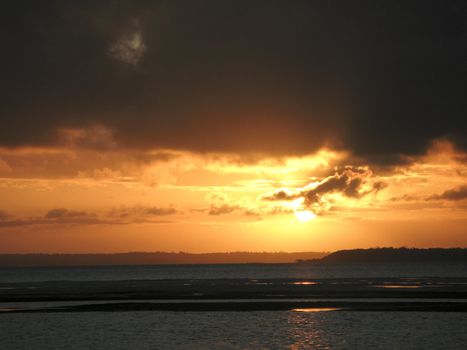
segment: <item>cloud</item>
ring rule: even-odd
[[[115,225],[120,225],[136,223],[168,223],[172,221],[154,219],[164,216],[176,215],[179,211],[172,207],[153,207],[135,206],[133,207],[127,207],[115,208],[105,215],[84,211],[72,210],[65,208],[55,208],[48,211],[42,216],[27,217],[21,218],[17,218],[3,211],[0,211],[0,227],[12,227],[38,225],[94,225],[98,224]]]
[[[193,212],[204,212],[211,216],[218,216],[230,214],[238,214],[246,216],[258,216],[259,214],[257,208],[254,208],[243,201],[232,201],[226,193],[218,192],[211,192],[206,195],[206,200],[210,202],[209,207],[194,209]]]
[[[375,181],[372,186],[374,191],[374,192],[378,192],[388,187],[388,183],[383,181]]]
[[[56,208],[48,211],[44,216],[40,216],[21,218],[16,218],[12,215],[8,215],[4,217],[0,217],[0,227],[11,227],[37,225],[53,225],[58,224],[79,225],[105,224],[106,222],[98,218],[96,214],[80,211],[75,211],[62,208]]]
[[[47,212],[45,216],[46,219],[58,219],[69,218],[84,217],[89,215],[87,212],[83,211],[71,211],[67,209],[63,208],[56,208],[58,209],[53,209]]]
[[[318,214],[331,209],[331,204],[327,198],[327,195],[334,194],[339,194],[345,197],[355,199],[359,199],[371,193],[376,193],[388,186],[385,181],[369,181],[372,176],[372,171],[365,167],[352,167],[348,166],[339,170],[333,175],[327,177],[318,182],[314,182],[308,185],[303,188],[292,191],[291,190],[281,189],[272,193],[263,195],[262,199],[268,201],[283,201],[302,200],[301,205],[305,208],[309,209]]]
[[[266,194],[262,196],[263,201],[264,200],[271,201],[286,201],[295,199],[299,197],[299,192],[291,192],[290,190],[286,189],[281,189],[272,193]]]
[[[158,216],[173,215],[179,212],[174,208],[172,207],[149,207],[148,209],[147,207],[146,213],[149,215]]]
[[[0,227],[10,227],[28,225],[27,221],[24,221],[20,219],[16,219],[13,215],[5,211],[0,210]]]
[[[208,214],[214,216],[228,214],[232,213],[242,208],[236,205],[223,204],[221,205],[212,205],[209,207]]]
[[[423,198],[420,198],[420,196],[416,196],[408,194],[402,194],[404,195],[399,195],[391,197],[390,200],[392,202],[410,202],[419,201]]]
[[[69,224],[78,225],[101,224],[105,224],[106,222],[100,219],[97,214],[91,213],[84,211],[79,211],[71,210],[64,208],[56,208],[48,211],[43,218],[35,218],[31,219],[31,224]]]
[[[467,186],[465,185],[459,187],[444,191],[443,193],[433,195],[427,198],[427,200],[439,200],[458,201],[466,199],[467,199]]]
[[[159,217],[172,216],[181,212],[172,206],[165,207],[151,206],[139,206],[124,207],[114,208],[108,213],[107,217],[118,222],[123,223],[138,223],[151,222],[155,223],[160,222]],[[164,220],[163,222],[169,222]]]
[[[110,211],[110,216],[119,217],[126,217],[134,215],[155,216],[160,216],[173,215],[179,212],[173,207],[155,207],[137,206],[132,207],[127,207],[115,208]]]
[[[97,132],[93,127],[92,130],[67,130],[66,137],[62,135],[63,139],[67,140],[65,144],[71,148],[36,148],[32,147],[16,149],[0,148],[0,177],[32,179],[77,179],[127,182],[133,180],[145,181],[144,176],[149,167],[155,167],[159,165],[161,169],[172,164],[180,156],[180,152],[167,151],[163,150],[142,152],[135,150],[128,150],[124,151],[114,148],[111,139],[97,141],[100,135],[109,135],[103,130]],[[85,143],[87,146],[79,149],[77,144]],[[191,158],[187,154],[184,161],[188,163]],[[2,169],[2,160],[9,166]],[[88,135],[84,138],[80,138],[84,135]]]
[[[0,158],[0,174],[8,174],[12,173],[12,169],[8,164],[8,163],[4,161],[4,160]]]
[[[27,220],[4,220],[0,221],[0,227],[12,227],[25,226],[35,224],[31,221]]]
[[[79,128],[65,128],[57,130],[58,137],[62,139],[62,143],[66,146],[70,148],[87,149],[101,151],[107,151],[116,148],[116,143],[114,139],[112,130],[100,125],[92,125],[94,126]]]
[[[147,49],[143,39],[143,34],[140,26],[138,21],[134,21],[133,28],[129,31],[117,39],[111,46],[109,50],[109,54],[115,59],[128,64],[133,65],[137,65],[143,56],[146,50]]]
[[[466,104],[463,88],[467,83],[465,71],[465,14],[467,3],[458,2],[435,6],[429,2],[414,7],[407,2],[343,2],[336,11],[315,1],[298,2],[228,1],[182,2],[178,1],[146,2],[123,0],[110,5],[104,1],[89,3],[58,1],[23,6],[20,1],[8,4],[9,15],[3,23],[7,29],[0,33],[4,51],[0,63],[5,69],[1,82],[8,87],[1,95],[0,112],[2,123],[0,130],[0,146],[11,147],[30,146],[57,147],[63,140],[59,130],[88,128],[91,124],[110,129],[115,148],[147,150],[158,148],[211,152],[256,152],[280,154],[308,154],[325,146],[347,150],[357,157],[367,160],[364,164],[398,164],[424,152],[430,140],[444,137],[450,139],[462,150],[467,150]],[[77,138],[75,145],[82,147],[93,144],[92,137]],[[11,40],[11,31],[15,31],[15,40]],[[128,70],[121,66],[139,67]]]
[[[9,217],[10,219],[10,215],[7,212],[0,210],[0,222],[2,221],[6,221]]]

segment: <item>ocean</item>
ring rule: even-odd
[[[134,280],[190,279],[203,279],[248,278],[252,279],[311,278],[374,278],[397,277],[401,278],[420,277],[467,277],[467,263],[416,263],[406,264],[400,263],[382,264],[360,264],[233,264],[147,265],[110,266],[56,267],[26,267],[0,268],[0,282],[31,282],[54,281],[101,281]]]
[[[353,264],[347,265],[295,264],[192,265],[117,266],[32,268],[0,268],[0,349],[16,349],[308,349],[467,349],[467,264],[445,264]]]

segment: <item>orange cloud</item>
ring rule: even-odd
[[[310,209],[317,214],[321,214],[326,210],[330,209],[330,205],[326,195],[337,193],[350,198],[358,199],[371,193],[376,193],[388,186],[386,182],[379,180],[368,183],[373,174],[368,168],[358,167],[346,167],[337,171],[334,175],[329,176],[317,182],[314,182],[298,190],[290,191],[283,189],[273,193],[264,195],[263,199],[269,201],[289,201],[298,199],[302,199],[301,204],[305,208]]]
[[[455,201],[459,201],[467,199],[467,185],[463,185],[465,186],[460,186],[460,187],[447,190],[440,194],[436,194],[429,197],[428,196],[428,200],[442,200]]]

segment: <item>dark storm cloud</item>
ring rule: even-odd
[[[297,153],[310,152],[326,144],[344,148],[377,163],[399,162],[401,155],[419,154],[433,138],[448,137],[465,149],[467,140],[465,87],[467,83],[467,4],[463,1],[288,1],[65,1],[14,1],[2,6],[4,18],[0,35],[2,41],[0,100],[0,146],[51,145],[61,141],[58,129],[108,128],[112,130],[113,143],[123,148],[180,148],[198,151],[262,151],[279,153]]]
[[[440,194],[433,195],[428,198],[428,200],[439,200],[458,201],[466,199],[467,199],[467,185],[465,186],[460,186],[460,187],[448,190]]]

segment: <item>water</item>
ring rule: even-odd
[[[67,312],[57,313],[0,313],[0,348],[4,350],[27,349],[113,349],[163,349],[367,349],[467,349],[467,313],[461,312],[326,311],[316,312],[282,311],[155,311]],[[129,285],[135,285],[135,280],[200,280],[204,279],[215,280],[217,284],[226,279],[312,279],[354,279],[360,283],[363,278],[379,278],[381,283],[392,278],[410,278],[402,284],[419,282],[410,279],[428,278],[424,283],[438,290],[437,279],[455,277],[459,287],[467,282],[467,264],[372,264],[326,265],[271,264],[220,265],[177,265],[44,268],[0,268],[0,283],[2,288],[10,288],[9,284],[26,282],[62,281],[59,286],[66,285],[66,281],[130,281]],[[60,303],[52,301],[35,303],[29,302],[0,303],[0,307],[43,307],[93,303],[88,301]],[[388,297],[371,301],[396,301]],[[445,300],[465,304],[465,299]],[[341,285],[331,281],[340,290],[347,282]],[[442,286],[449,289],[450,279]],[[367,299],[353,298],[348,300],[358,301]],[[409,302],[413,299],[396,299]]]
[[[413,277],[467,277],[467,263],[440,263],[400,264],[394,263],[392,264],[337,264],[333,265],[303,264],[236,264],[214,265],[158,265],[136,266],[94,266],[78,267],[0,268],[0,282],[31,282],[54,281],[102,281],[180,279],[214,279],[237,278],[265,279],[276,278],[311,278],[358,278]]]
[[[0,319],[0,339],[2,339],[2,349],[8,350],[23,349],[91,349],[95,350],[160,349],[360,349],[465,349],[467,345],[467,314],[462,313],[398,312],[377,313],[373,312],[321,312],[309,313],[290,311],[264,311],[262,312],[134,312],[112,313],[36,314],[3,315]]]

